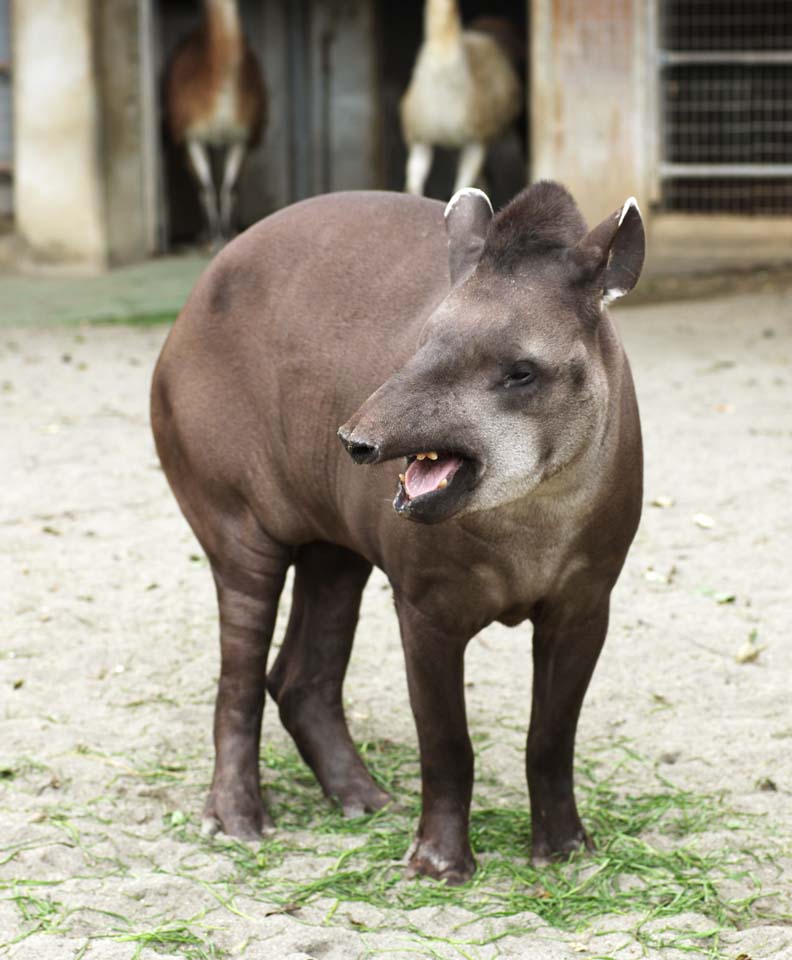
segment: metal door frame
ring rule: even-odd
[[[7,3],[5,7],[6,21],[3,25],[6,31],[8,39],[8,60],[0,60],[0,79],[7,81],[11,96],[11,109],[9,138],[11,146],[11,155],[8,161],[0,161],[0,182],[10,185],[11,191],[11,213],[13,217],[13,184],[14,170],[13,147],[14,140],[13,119],[12,55],[12,16],[11,3]]]

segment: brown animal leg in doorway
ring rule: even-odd
[[[246,145],[240,141],[231,144],[225,151],[223,177],[220,192],[220,229],[225,239],[230,239],[232,235],[232,218],[235,195],[234,191],[246,154]]]
[[[550,612],[537,618],[534,631],[533,648],[534,672],[531,720],[527,739],[526,768],[532,815],[532,859],[536,866],[567,855],[584,846],[591,846],[577,812],[574,794],[573,773],[574,740],[582,702],[607,632],[608,604],[606,599],[594,613],[575,618]]]
[[[362,592],[370,574],[371,565],[357,554],[329,543],[317,542],[300,547],[296,560],[292,610],[283,646],[269,675],[268,690],[278,704],[281,718],[306,762],[311,766],[325,793],[338,800],[346,816],[354,816],[379,809],[389,801],[389,796],[375,784],[353,744],[345,719],[342,700],[342,686],[352,646]]]
[[[472,792],[474,760],[467,728],[464,697],[464,651],[468,639],[442,633],[406,602],[397,602],[407,673],[409,695],[418,733],[422,778],[422,812],[414,844],[408,856],[408,875],[427,875],[454,885],[464,883],[473,876],[475,865],[468,837],[469,815]]]
[[[210,241],[215,248],[221,245],[221,236],[220,213],[218,208],[217,195],[212,176],[211,163],[208,148],[204,143],[196,140],[189,140],[186,145],[191,167],[200,187],[200,194],[201,202],[207,222]]]

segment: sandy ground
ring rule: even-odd
[[[147,422],[147,384],[165,329],[58,327],[0,333],[0,448],[3,466],[0,624],[0,955],[17,958],[144,958],[219,956],[329,960],[374,957],[561,958],[642,956],[634,916],[603,916],[585,931],[559,932],[529,916],[479,920],[467,911],[464,891],[450,904],[407,913],[319,899],[291,913],[272,911],[253,886],[224,887],[230,864],[223,851],[170,828],[198,816],[211,770],[211,711],[218,665],[211,577],[158,469]],[[615,594],[610,634],[583,711],[578,743],[581,756],[596,746],[614,759],[624,738],[651,762],[632,773],[635,795],[650,789],[654,765],[681,787],[700,793],[722,792],[733,809],[755,813],[755,844],[771,851],[775,864],[756,868],[768,896],[745,929],[724,933],[719,956],[792,957],[789,890],[792,879],[792,648],[788,615],[792,541],[792,297],[775,291],[709,301],[619,310],[618,317],[633,363],[642,408],[647,454],[646,506],[642,526]],[[468,665],[470,729],[492,739],[484,764],[492,790],[512,797],[524,791],[521,752],[530,699],[530,627],[491,628],[471,643]],[[355,737],[414,744],[394,615],[381,577],[370,582],[346,690]],[[168,947],[125,935],[188,919],[211,947]],[[315,852],[289,858],[285,868],[308,879],[327,865]],[[287,742],[271,703],[265,718],[265,738],[281,750]],[[751,636],[759,653],[751,663],[735,659]],[[710,920],[685,917],[690,927],[710,928]],[[534,931],[491,938],[520,927]],[[643,954],[675,958],[676,950]],[[712,843],[730,839],[715,830]]]

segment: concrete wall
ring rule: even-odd
[[[149,252],[146,232],[141,141],[142,108],[140,88],[138,10],[139,0],[113,0],[112,4],[90,0],[24,0],[13,5],[15,210],[17,230],[30,258],[37,262],[74,264],[91,269],[140,258]]]
[[[589,221],[597,222],[622,204],[627,197],[634,194],[644,210],[648,207],[649,175],[647,96],[646,20],[648,5],[644,0],[532,0],[531,71],[531,179],[552,178],[564,182],[572,191]]]

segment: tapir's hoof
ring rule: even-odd
[[[546,839],[535,840],[532,849],[531,862],[534,867],[541,867],[565,860],[582,850],[591,851],[595,849],[594,844],[582,828],[575,832],[573,836],[552,843]]]
[[[219,820],[213,816],[203,816],[201,824],[201,835],[210,838],[221,832],[221,825]]]
[[[376,812],[392,802],[392,797],[387,793],[373,786],[344,797],[340,801],[344,817],[348,819],[352,819]]]
[[[406,877],[427,876],[446,883],[450,886],[457,886],[466,883],[473,877],[476,867],[472,854],[468,851],[457,857],[448,857],[433,848],[431,844],[424,841],[418,841],[414,849],[408,856]]]
[[[264,836],[275,831],[274,822],[264,823],[260,829],[256,828],[244,823],[234,824],[228,827],[224,826],[216,816],[204,816],[201,823],[201,835],[210,838],[220,834],[247,843],[260,843]]]
[[[259,810],[248,812],[229,810],[221,813],[210,796],[202,818],[201,832],[204,836],[212,837],[220,833],[232,838],[247,842],[259,842],[264,834],[271,833],[275,828],[274,822],[266,809],[262,804]]]

